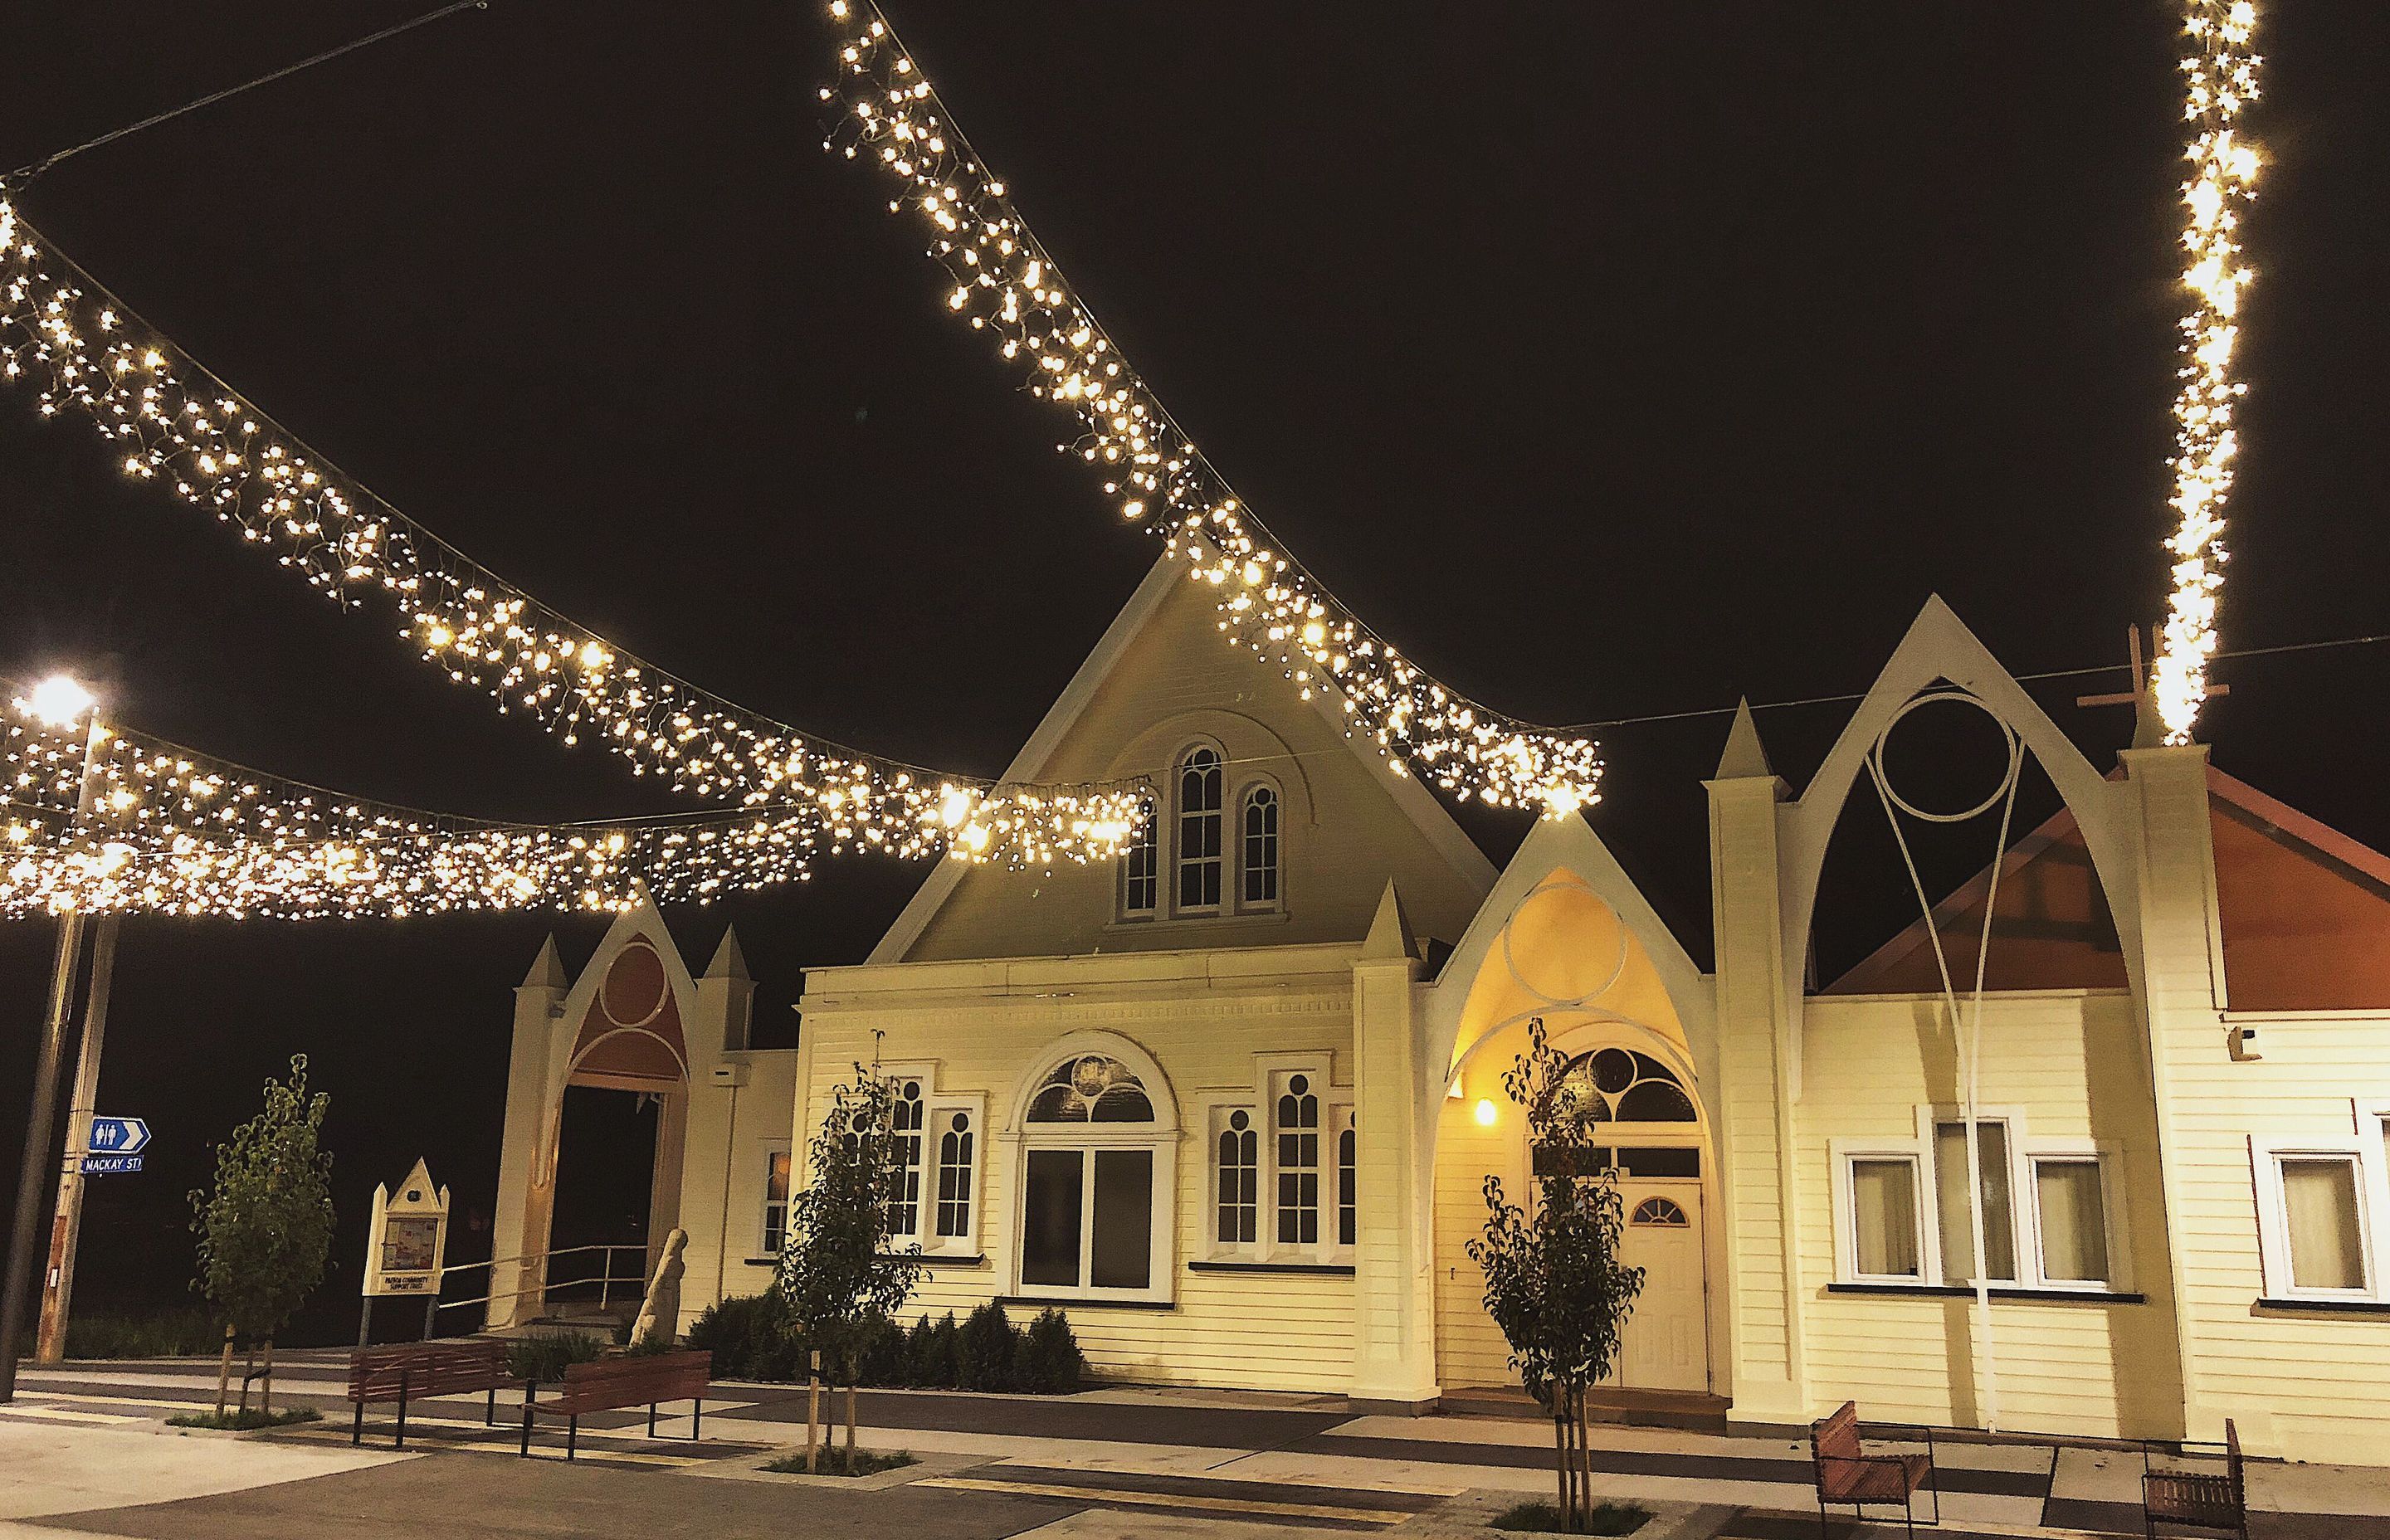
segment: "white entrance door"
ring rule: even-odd
[[[1621,1250],[1623,1262],[1646,1268],[1644,1287],[1624,1333],[1617,1382],[1625,1387],[1703,1392],[1708,1389],[1707,1320],[1703,1218],[1699,1183],[1650,1183],[1626,1180],[1620,1187],[1627,1221]]]

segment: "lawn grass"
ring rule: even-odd
[[[245,1431],[321,1420],[321,1412],[312,1408],[289,1408],[267,1414],[254,1408],[237,1409],[221,1415],[212,1408],[204,1411],[173,1417],[167,1419],[170,1426],[223,1431]]]
[[[1648,1509],[1630,1504],[1601,1503],[1586,1514],[1583,1526],[1573,1531],[1564,1528],[1561,1511],[1556,1505],[1543,1501],[1516,1505],[1490,1520],[1491,1526],[1500,1530],[1544,1533],[1568,1533],[1602,1536],[1619,1536],[1632,1534],[1652,1517]]]
[[[777,1473],[863,1477],[917,1464],[917,1457],[906,1452],[857,1450],[850,1466],[844,1447],[832,1445],[820,1449],[815,1470],[808,1472],[804,1454],[795,1453],[771,1462],[763,1469]]]

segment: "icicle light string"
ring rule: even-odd
[[[620,909],[642,881],[660,902],[695,901],[808,879],[817,855],[884,848],[889,838],[870,824],[825,825],[811,805],[695,811],[653,818],[547,825],[469,818],[381,802],[266,775],[161,740],[103,726],[86,764],[86,720],[45,722],[22,700],[12,702],[0,749],[0,916],[71,908],[190,915],[364,918],[467,910],[540,908]],[[1018,789],[986,802],[993,847],[1048,866],[1077,847],[1075,797]]]
[[[2262,165],[2258,148],[2237,132],[2241,113],[2257,96],[2256,10],[2248,0],[2184,0],[2188,50],[2183,61],[2186,120],[2194,126],[2188,155],[2192,170],[2183,185],[2185,284],[2194,302],[2183,320],[2174,472],[2177,527],[2166,546],[2173,559],[2170,604],[2154,665],[2154,691],[2168,743],[2187,743],[2206,697],[2208,662],[2217,647],[2216,617],[2225,562],[2224,522],[2238,446],[2234,422],[2237,403],[2247,388],[2233,374],[2240,306],[2254,273],[2242,263],[2238,226]]]
[[[98,430],[127,476],[162,485],[185,504],[212,513],[344,609],[387,601],[401,612],[409,642],[454,682],[486,691],[504,712],[523,712],[570,745],[586,736],[686,794],[807,822],[811,843],[826,850],[872,849],[909,857],[937,853],[1029,863],[1112,855],[1140,815],[1143,788],[1009,789],[857,751],[740,708],[628,653],[489,571],[351,480],[163,339],[41,238],[0,198],[0,379],[32,382],[42,416],[83,415]],[[1033,828],[1042,831],[1024,845],[1007,842]]]
[[[839,35],[839,83],[820,93],[839,112],[825,148],[870,160],[900,186],[890,210],[916,209],[930,225],[930,253],[952,276],[946,308],[996,338],[1002,357],[1022,369],[1030,392],[1060,404],[1079,418],[1080,437],[1063,447],[1095,468],[1124,518],[1163,533],[1197,580],[1216,589],[1220,630],[1232,640],[1279,663],[1304,694],[1329,688],[1341,699],[1349,732],[1371,740],[1392,764],[1460,796],[1559,815],[1596,802],[1602,761],[1593,740],[1502,716],[1431,678],[1361,622],[1285,551],[1175,422],[1068,284],[871,0],[832,0],[829,12]]]

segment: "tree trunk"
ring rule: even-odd
[[[846,1422],[845,1451],[848,1472],[852,1473],[854,1464],[857,1431],[857,1394],[854,1376],[851,1370],[846,1392]]]
[[[229,1392],[229,1380],[235,1335],[234,1327],[228,1323],[225,1329],[220,1364],[218,1389],[215,1408],[219,1419],[223,1418]]]
[[[1565,1403],[1556,1386],[1552,1393],[1552,1411],[1554,1427],[1557,1506],[1562,1517],[1563,1527],[1569,1527],[1570,1499],[1573,1466],[1567,1441]]]
[[[1589,1425],[1586,1413],[1587,1388],[1581,1382],[1574,1389],[1574,1423],[1576,1431],[1581,1522],[1589,1522],[1594,1502],[1590,1453]]]
[[[272,1414],[271,1400],[274,1348],[273,1339],[269,1337],[265,1341],[263,1349],[263,1378],[261,1381],[260,1409],[263,1416],[270,1418]]]

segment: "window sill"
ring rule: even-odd
[[[959,1253],[924,1252],[916,1259],[927,1267],[947,1267],[976,1268],[987,1265],[987,1257],[983,1253]]]
[[[2255,1302],[2255,1308],[2265,1312],[2368,1315],[2390,1317],[2390,1300],[2375,1299],[2310,1299],[2262,1297]]]
[[[744,1259],[743,1264],[748,1266],[777,1267],[778,1260],[777,1256],[751,1256]]]
[[[1207,930],[1266,926],[1287,923],[1291,918],[1283,908],[1261,912],[1189,915],[1181,916],[1162,914],[1137,918],[1116,918],[1101,927],[1105,934],[1135,933],[1161,928],[1172,930]]]
[[[995,1303],[1009,1306],[1053,1307],[1058,1310],[1113,1309],[1149,1311],[1174,1311],[1178,1308],[1175,1301],[1164,1299],[1111,1299],[1079,1295],[1014,1294],[998,1296]]]
[[[2047,1303],[2078,1303],[2114,1304],[2139,1304],[2147,1301],[2143,1292],[2038,1287],[1994,1286],[1987,1290],[1993,1300]],[[1972,1299],[1977,1291],[1972,1285],[1937,1285],[1918,1283],[1835,1281],[1825,1286],[1828,1293]]]
[[[1350,1277],[1356,1275],[1356,1266],[1347,1264],[1292,1263],[1223,1259],[1189,1261],[1188,1271],[1201,1273],[1304,1275]]]

